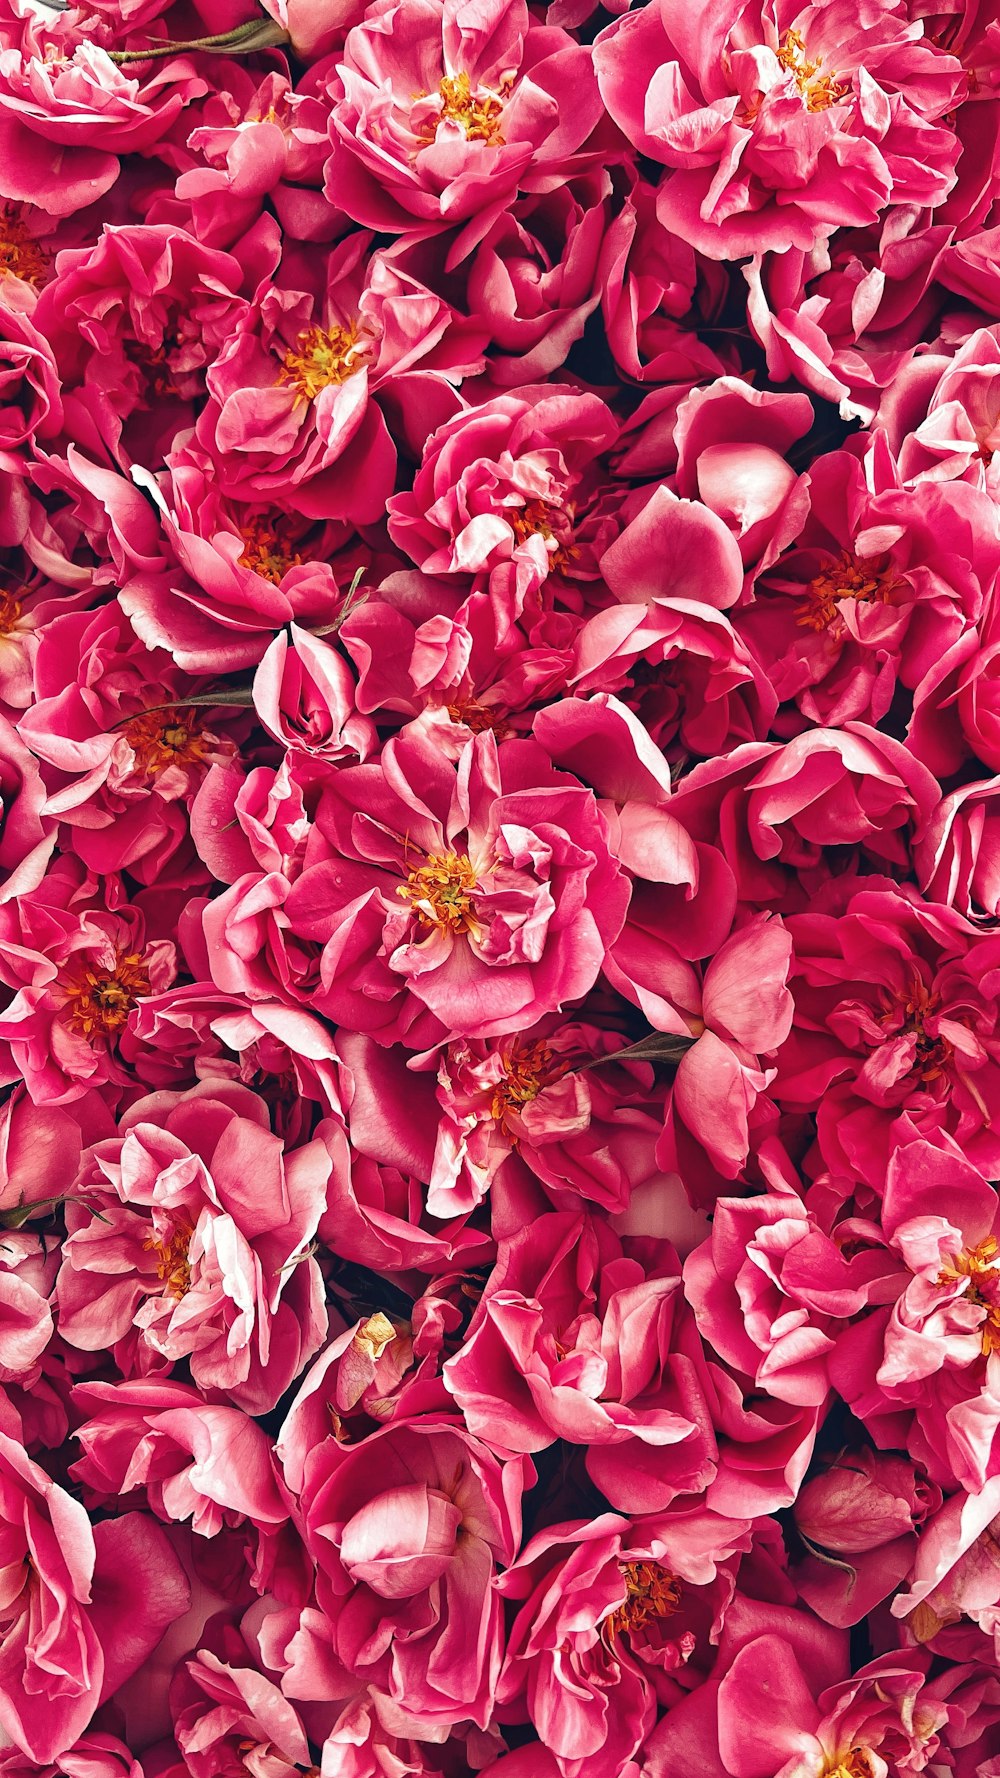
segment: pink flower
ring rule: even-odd
[[[879,410],[878,423],[885,430],[905,481],[913,483],[961,480],[992,491],[997,477],[991,463],[1000,439],[1000,343],[996,328],[983,328],[973,333],[953,355],[935,352],[914,359],[889,388]]]
[[[73,1466],[73,1478],[84,1485],[88,1498],[103,1505],[141,1490],[147,1504],[165,1524],[191,1521],[194,1532],[210,1538],[225,1525],[239,1526],[248,1520],[261,1533],[284,1524],[289,1515],[276,1483],[270,1440],[261,1428],[239,1409],[207,1404],[198,1390],[180,1382],[145,1380],[78,1383],[73,1398],[75,1411],[86,1417],[75,1433],[84,1453]]]
[[[431,1079],[409,1071],[401,1046],[386,1047],[362,1033],[342,1029],[334,1040],[343,1113],[317,1126],[331,1159],[325,1206],[319,1229],[321,1239],[345,1259],[391,1274],[416,1269],[432,1276],[485,1263],[492,1254],[492,1240],[470,1217],[473,1204],[456,1193],[449,1201],[438,1188],[430,1209],[435,1173],[435,1141],[438,1113]]]
[[[857,458],[843,451],[817,458],[808,475],[810,510],[794,546],[757,581],[755,603],[738,614],[736,627],[768,667],[781,700],[793,700],[812,723],[839,725],[853,720],[883,721],[899,681],[912,690],[981,615],[999,572],[998,547],[986,497],[964,488],[939,489],[924,482],[917,490],[899,488],[888,474],[873,493]],[[933,770],[936,760],[921,746],[918,753]]]
[[[146,939],[141,909],[119,901],[120,912],[109,912],[94,898],[72,858],[63,855],[36,888],[0,908],[0,923],[5,949],[0,960],[0,976],[14,992],[0,1018],[0,1045],[9,1058],[7,1079],[22,1077],[35,1104],[69,1104],[95,1087],[120,1086],[127,1077],[117,1056],[118,1041],[136,1001],[156,988],[167,987],[175,974],[175,950],[170,940]]]
[[[231,757],[236,742],[217,732],[222,711],[203,711],[178,699],[179,679],[168,656],[152,654],[143,648],[117,605],[91,612],[70,613],[46,625],[35,658],[35,701],[19,722],[19,734],[42,763],[47,791],[46,814],[63,819],[74,831],[75,850],[87,865],[104,873],[128,867],[141,881],[167,881],[172,873],[190,873],[193,861],[186,811],[208,766]]]
[[[41,1375],[39,1362],[53,1336],[54,1326],[49,1299],[59,1259],[35,1234],[22,1230],[4,1230],[0,1243],[0,1384],[18,1383],[29,1389]]]
[[[667,1242],[618,1240],[594,1218],[561,1212],[540,1218],[533,1226],[500,1243],[498,1259],[460,1352],[445,1365],[443,1375],[471,1429],[500,1452],[543,1450],[558,1437],[587,1447],[587,1471],[612,1504],[626,1511],[661,1511],[679,1494],[703,1489],[715,1472],[715,1451],[692,1342],[693,1329],[681,1306],[679,1267]]]
[[[322,1143],[312,1142],[283,1159],[281,1139],[271,1135],[262,1103],[244,1087],[205,1082],[187,1094],[162,1093],[132,1106],[116,1139],[94,1145],[83,1161],[78,1201],[67,1207],[67,1237],[57,1292],[62,1336],[82,1351],[99,1351],[114,1343],[125,1375],[165,1369],[187,1358],[197,1385],[259,1414],[269,1410],[318,1348],[326,1329],[321,1277],[309,1249],[323,1206],[328,1163]]]
[[[178,1668],[171,1692],[175,1735],[186,1769],[195,1778],[213,1778],[230,1769],[267,1772],[267,1778],[290,1778],[310,1765],[308,1737],[298,1711],[284,1696],[273,1681],[252,1666],[220,1659],[210,1648],[200,1648],[195,1657]]]
[[[482,14],[469,15],[457,0],[410,0],[404,12],[395,0],[376,0],[362,22],[349,31],[335,78],[330,82],[332,151],[326,167],[326,188],[331,201],[366,228],[423,235],[446,228],[459,228],[449,254],[453,263],[473,250],[520,189],[550,190],[588,159],[579,151],[599,119],[601,107],[589,51],[558,28],[535,24],[522,0],[489,0]]]
[[[694,1637],[669,1622],[680,1602],[682,1586],[651,1554],[626,1520],[605,1513],[588,1522],[555,1525],[532,1538],[500,1583],[504,1594],[520,1604],[513,1623],[499,1689],[501,1712],[516,1701],[524,1707],[565,1778],[580,1778],[597,1759],[609,1778],[619,1778],[655,1720],[655,1694],[645,1662],[672,1667],[685,1661]]]
[[[211,457],[225,497],[273,509],[291,508],[308,519],[351,518],[356,524],[380,520],[395,477],[396,451],[376,396],[392,379],[394,399],[411,403],[415,423],[430,431],[460,406],[451,383],[479,368],[484,335],[473,327],[458,325],[452,308],[380,255],[365,257],[370,237],[358,233],[333,249],[319,280],[311,256],[286,249],[278,282],[263,281],[253,302],[245,305],[207,377],[210,399],[198,419],[197,442]]]
[[[612,355],[625,376],[645,383],[694,381],[717,376],[734,367],[723,340],[716,347],[698,337],[697,326],[718,320],[727,287],[718,266],[696,254],[687,241],[668,232],[655,218],[656,189],[638,178],[606,240],[602,311]]]
[[[67,405],[67,430],[87,446],[95,428],[123,463],[159,463],[178,427],[191,424],[206,370],[231,332],[241,310],[241,288],[273,273],[278,251],[273,233],[264,228],[238,245],[239,257],[205,247],[179,228],[148,225],[106,229],[94,247],[62,252],[54,275],[40,297],[35,319],[57,350]]]
[[[557,383],[512,390],[472,409],[463,409],[430,437],[411,490],[391,497],[387,506],[391,539],[427,574],[457,574],[477,578],[510,561],[527,589],[534,590],[551,574],[595,575],[595,539],[600,536],[599,519],[591,512],[598,487],[594,461],[614,443],[618,427],[609,409],[594,395]]]
[[[847,1637],[805,1612],[736,1595],[728,1608],[711,1677],[663,1717],[646,1743],[646,1767],[651,1778],[666,1778],[684,1765],[695,1748],[707,1778],[818,1778],[834,1769],[840,1746],[820,1734],[824,1718],[817,1700],[829,1684],[847,1678]]]
[[[1000,809],[995,806],[1000,777],[962,785],[941,799],[922,838],[914,847],[914,862],[919,885],[928,897],[955,907],[968,916],[981,909],[993,917],[1000,911],[1000,832],[996,823]]]
[[[185,106],[207,89],[191,61],[175,56],[145,67],[142,79],[115,64],[95,37],[78,33],[78,14],[70,8],[65,20],[48,16],[22,24],[20,44],[6,42],[0,53],[0,195],[33,204],[58,217],[83,209],[109,191],[119,176],[121,155],[145,152],[161,140]]]
[[[84,1508],[45,1474],[12,1439],[0,1433],[0,1536],[3,1540],[5,1584],[0,1595],[0,1725],[18,1747],[41,1764],[56,1760],[85,1730],[105,1690],[110,1691],[140,1665],[167,1626],[186,1609],[186,1584],[163,1534],[152,1522],[132,1515],[92,1528]],[[141,1590],[136,1571],[131,1585],[121,1563],[149,1563]],[[131,1612],[126,1635],[115,1623],[116,1609]]]
[[[801,1597],[826,1621],[842,1628],[858,1622],[889,1595],[909,1573],[918,1547],[917,1531],[941,1503],[940,1491],[907,1458],[864,1448],[841,1453],[831,1466],[806,1482],[794,1507],[795,1525],[809,1552],[794,1567],[795,1584]]]
[[[120,602],[147,648],[167,650],[186,673],[225,673],[257,664],[274,634],[291,621],[315,626],[329,622],[341,607],[341,593],[358,565],[368,565],[370,554],[344,523],[313,521],[250,493],[247,501],[223,499],[210,456],[192,441],[172,453],[161,484],[148,484],[173,561],[165,560],[144,535],[150,516],[149,504],[140,496],[124,530],[127,559]]]
[[[499,1191],[523,1167],[539,1179],[558,1208],[568,1207],[569,1198],[580,1196],[611,1211],[626,1209],[634,1189],[657,1174],[653,1151],[662,1121],[662,1098],[649,1063],[615,1056],[620,1044],[614,1035],[587,1024],[558,1024],[553,1018],[520,1037],[450,1044],[434,1057],[440,1113],[427,1200],[435,1215],[471,1209],[491,1190],[496,1224]]]
[[[567,774],[556,772],[533,744],[500,744],[485,732],[462,748],[456,768],[412,728],[387,744],[380,763],[341,769],[326,787],[317,821],[327,840],[328,859],[305,869],[288,892],[282,890],[283,920],[299,938],[322,945],[315,1008],[351,1027],[376,1031],[388,1042],[416,1018],[429,1042],[448,1033],[471,1037],[505,1035],[583,995],[592,987],[625,913],[629,893],[592,794]],[[262,941],[247,931],[247,918],[260,917],[247,899],[247,879],[206,909],[206,927],[216,947],[213,970],[221,988],[257,992],[242,959],[253,956]]]
[[[468,270],[469,306],[489,327],[493,348],[489,363],[490,379],[503,387],[531,382],[559,370],[602,297],[602,263],[609,231],[614,234],[611,179],[604,168],[583,172],[554,188],[518,198],[495,223],[470,260]]]
[[[881,1217],[883,1237],[897,1268],[882,1299],[892,1305],[842,1337],[832,1376],[860,1419],[910,1409],[918,1422],[906,1443],[940,1485],[980,1490],[993,1468],[993,1439],[1000,1419],[1000,1267],[997,1263],[1000,1222],[995,1191],[951,1145],[941,1148],[919,1139],[896,1146],[888,1163]]]
[[[738,1176],[749,1151],[749,1117],[775,1072],[763,1062],[786,1038],[792,1021],[792,1000],[786,985],[791,957],[790,938],[779,922],[759,917],[722,943],[702,976],[664,940],[651,944],[638,927],[629,927],[612,950],[606,970],[610,982],[642,1009],[654,1028],[682,1040],[684,1050],[677,1067],[665,1136],[656,1156],[668,1169],[677,1163],[678,1124],[699,1144],[725,1179]]]
[[[890,0],[872,8],[863,25],[836,0],[818,0],[797,12],[683,7],[678,0],[658,0],[652,8],[617,19],[602,33],[594,50],[603,101],[637,150],[671,168],[660,189],[657,212],[663,225],[711,257],[732,259],[764,250],[810,249],[826,240],[837,226],[858,227],[873,221],[885,204],[939,205],[954,184],[958,141],[941,119],[967,92],[962,64],[933,46]]]
[[[273,640],[255,674],[253,690],[254,705],[263,726],[279,741],[320,765],[348,758],[365,759],[377,746],[374,726],[356,712],[355,684],[342,657],[329,644],[292,624],[289,641],[282,633]]]
[[[502,1613],[495,1585],[496,1565],[508,1566],[518,1548],[520,1493],[532,1476],[531,1465],[521,1458],[503,1466],[456,1421],[430,1417],[388,1425],[354,1450],[328,1438],[307,1455],[301,1502],[307,1545],[317,1565],[316,1593],[333,1659],[348,1674],[384,1695],[403,1731],[426,1737],[467,1718],[484,1727],[491,1715],[502,1654]]]
[[[796,1197],[772,1195],[747,1199],[719,1199],[714,1206],[711,1237],[684,1262],[684,1289],[708,1348],[751,1379],[763,1394],[796,1404],[823,1405],[831,1391],[828,1364],[838,1323],[858,1313],[871,1299],[874,1286],[887,1269],[878,1254],[862,1254],[848,1262]]]
[[[911,886],[867,888],[850,879],[827,898],[831,909],[793,915],[787,922],[796,956],[791,983],[795,1006],[793,1029],[778,1056],[773,1093],[782,1104],[818,1106],[818,1139],[827,1164],[872,1180],[884,1170],[882,1151],[889,1122],[903,1110],[920,1133],[932,1139],[940,1130],[956,1138],[971,1162],[991,1171],[1000,1159],[993,1127],[1000,1084],[992,977],[995,939],[978,932],[955,911],[923,902]]]

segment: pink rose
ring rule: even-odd
[[[424,1738],[467,1718],[484,1727],[492,1712],[502,1653],[502,1612],[495,1584],[496,1565],[508,1566],[518,1548],[520,1491],[532,1478],[531,1466],[523,1458],[503,1466],[457,1422],[431,1417],[391,1424],[352,1449],[328,1437],[307,1455],[301,1502],[307,1546],[317,1565],[316,1595],[333,1658],[345,1672],[383,1695],[402,1725]]]
[[[941,1503],[940,1491],[907,1458],[866,1448],[843,1452],[830,1466],[806,1482],[794,1506],[795,1525],[806,1546],[806,1556],[794,1566],[795,1583],[802,1598],[826,1621],[843,1628],[860,1621],[897,1587],[910,1571],[918,1546],[917,1531]]]
[[[332,150],[326,167],[326,189],[331,201],[364,226],[391,232],[424,234],[462,224],[451,248],[452,263],[472,251],[520,189],[542,192],[558,184],[589,158],[579,151],[600,117],[601,106],[589,50],[558,28],[536,24],[522,0],[489,0],[482,14],[471,18],[456,0],[410,0],[404,12],[395,0],[378,0],[348,35],[335,77],[330,81]]]
[[[471,1429],[500,1452],[545,1450],[557,1437],[587,1447],[587,1472],[612,1504],[626,1511],[663,1510],[677,1495],[703,1489],[715,1472],[715,1446],[702,1389],[694,1329],[682,1305],[678,1263],[667,1242],[628,1238],[620,1241],[592,1217],[562,1212],[545,1216],[500,1245],[498,1259],[461,1349],[444,1367],[444,1378]]]
[[[102,1697],[139,1666],[169,1624],[187,1608],[186,1583],[163,1533],[153,1522],[132,1514],[93,1528],[83,1507],[34,1464],[15,1441],[0,1433],[0,1535],[3,1539],[6,1583],[0,1596],[0,1676],[0,1725],[18,1747],[41,1764],[57,1759],[85,1729]],[[128,1612],[127,1634],[115,1617]]]
[[[215,1535],[223,1525],[239,1526],[248,1520],[260,1533],[285,1524],[289,1513],[277,1486],[268,1435],[240,1409],[207,1404],[197,1389],[168,1379],[79,1383],[73,1391],[74,1410],[85,1417],[75,1433],[83,1452],[71,1472],[93,1501],[110,1503],[141,1490],[149,1506],[165,1524],[191,1521],[194,1531],[205,1538]]]
[[[507,562],[516,567],[519,584],[533,591],[551,574],[596,575],[595,541],[600,538],[600,516],[591,512],[600,487],[594,461],[614,443],[618,427],[608,407],[592,394],[555,383],[513,390],[455,415],[429,439],[411,490],[392,496],[387,505],[391,539],[427,574],[483,577]]]
[[[605,105],[638,151],[670,168],[660,188],[657,212],[664,226],[713,258],[734,259],[763,250],[810,249],[825,242],[835,227],[858,227],[873,221],[886,203],[938,205],[953,185],[959,142],[942,119],[966,91],[961,64],[912,29],[889,0],[872,7],[863,23],[834,0],[819,0],[796,13],[699,6],[693,10],[673,0],[657,0],[657,5],[610,23],[595,45],[595,64]]]
[[[298,938],[322,946],[315,1009],[355,1029],[375,1031],[387,1042],[418,1020],[428,1042],[448,1032],[469,1037],[505,1035],[583,995],[592,987],[625,914],[629,888],[609,847],[608,831],[592,794],[567,774],[554,771],[534,743],[497,743],[491,733],[480,734],[462,748],[456,768],[412,727],[386,744],[381,762],[341,769],[325,788],[316,821],[329,846],[327,861],[307,867],[283,896],[283,922]],[[220,987],[238,991],[249,985],[246,964],[262,943],[246,930],[248,881],[244,878],[206,910],[206,927],[216,947],[212,968]]]
[[[322,1143],[312,1142],[283,1158],[281,1140],[270,1133],[263,1102],[242,1086],[205,1082],[186,1094],[161,1093],[135,1103],[122,1121],[118,1138],[95,1145],[84,1159],[77,1202],[67,1206],[67,1237],[57,1292],[62,1336],[83,1351],[99,1351],[114,1343],[125,1375],[165,1369],[187,1358],[197,1385],[259,1414],[269,1411],[320,1344],[327,1327],[321,1276],[309,1249],[324,1203],[328,1161]]]

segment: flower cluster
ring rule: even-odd
[[[1000,1771],[1000,339],[1000,23],[980,0],[606,0],[68,0],[0,0],[0,1778],[989,1778]]]

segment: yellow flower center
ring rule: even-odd
[[[819,112],[840,101],[849,92],[849,84],[819,73],[822,63],[821,57],[812,62],[806,58],[804,41],[799,32],[789,28],[784,34],[777,52],[777,59],[782,68],[792,74],[809,112]]]
[[[490,93],[473,97],[470,75],[465,71],[442,78],[438,90],[442,102],[440,112],[424,129],[421,136],[428,142],[433,141],[441,123],[446,120],[461,124],[468,141],[478,141],[497,146],[503,145],[505,140],[500,127],[504,109],[501,99]]]
[[[839,619],[838,601],[851,598],[859,603],[876,603],[891,604],[893,592],[901,583],[893,573],[886,557],[859,558],[844,550],[838,560],[813,579],[809,586],[806,599],[797,608],[798,624],[818,632],[831,626]]]
[[[82,963],[75,965],[63,980],[62,985],[69,1011],[69,1023],[89,1041],[98,1035],[112,1040],[119,1035],[138,999],[150,994],[149,976],[141,953],[119,953],[112,969],[94,968]]]
[[[144,1248],[157,1254],[157,1276],[167,1293],[179,1301],[186,1295],[190,1287],[190,1265],[188,1255],[193,1228],[189,1222],[178,1223],[166,1238],[161,1240],[152,1236],[144,1242]]]
[[[499,740],[506,738],[512,731],[509,724],[497,706],[484,705],[476,700],[460,698],[448,704],[446,708],[451,721],[456,724],[463,724],[474,733],[493,732]]]
[[[0,591],[0,636],[10,635],[22,617],[22,603],[20,599],[11,593]]]
[[[495,1085],[490,1113],[496,1122],[503,1123],[509,1113],[517,1113],[524,1106],[534,1101],[545,1087],[565,1071],[565,1064],[555,1062],[550,1046],[541,1039],[532,1044],[513,1047],[502,1056],[503,1076]]]
[[[928,1084],[942,1077],[953,1055],[953,1048],[947,1039],[928,1033],[925,1022],[936,1013],[940,1006],[940,995],[930,990],[920,980],[914,980],[909,987],[894,994],[883,990],[881,998],[884,1009],[878,1021],[894,1035],[911,1034],[916,1037],[915,1054],[911,1071]]]
[[[275,585],[279,584],[283,576],[291,567],[299,564],[302,558],[294,549],[290,534],[291,526],[282,515],[258,515],[248,519],[240,529],[246,546],[239,559],[242,565],[251,569]]]
[[[872,1778],[872,1768],[868,1749],[861,1747],[854,1747],[837,1754],[825,1767],[823,1778]]]
[[[38,242],[29,234],[27,224],[28,207],[15,202],[0,203],[0,275],[14,275],[31,284],[41,283],[48,272],[50,257]]]
[[[369,344],[361,338],[360,323],[356,318],[347,326],[336,325],[327,331],[315,324],[299,334],[295,346],[286,351],[278,378],[279,384],[291,384],[297,390],[297,399],[307,402],[313,401],[325,387],[342,384],[361,367],[370,350]]]
[[[558,516],[546,501],[539,497],[526,502],[522,508],[505,509],[504,516],[520,542],[525,542],[531,535],[540,535],[545,542],[555,541]],[[549,566],[550,572],[564,572],[577,552],[573,544],[560,544],[550,555]]]
[[[204,762],[207,745],[200,720],[193,708],[184,709],[150,710],[141,712],[124,725],[123,733],[136,756],[135,774],[153,778],[173,764],[192,764]]]
[[[964,1300],[986,1309],[986,1317],[980,1329],[983,1356],[1000,1349],[1000,1274],[995,1264],[999,1245],[997,1239],[991,1236],[976,1245],[948,1258],[938,1275],[937,1283],[939,1287],[951,1286],[959,1278],[968,1278],[970,1282]]]
[[[644,1630],[650,1622],[671,1616],[679,1608],[682,1592],[680,1581],[655,1561],[625,1562],[620,1565],[626,1589],[626,1599],[602,1621],[602,1634],[606,1641],[613,1644],[616,1636]]]
[[[410,872],[405,883],[398,887],[397,893],[411,904],[413,911],[422,925],[457,934],[476,931],[472,895],[478,885],[475,870],[468,856],[452,852],[444,855],[428,855],[425,863]]]

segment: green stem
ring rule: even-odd
[[[288,44],[290,40],[288,33],[277,21],[265,14],[235,27],[228,32],[189,41],[172,41],[141,49],[130,49],[106,52],[118,65],[162,58],[185,52],[196,51],[212,54],[247,55],[263,49]]]

